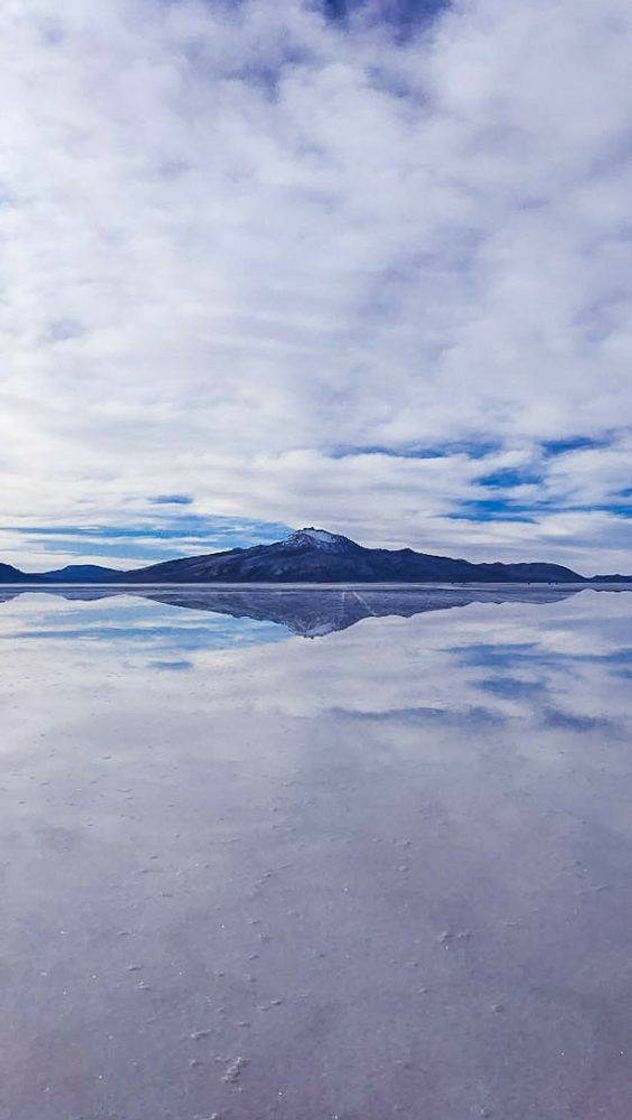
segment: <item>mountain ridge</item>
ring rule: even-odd
[[[30,582],[33,578],[12,565],[4,563],[0,563],[0,583],[5,583]],[[34,578],[39,581],[39,575]]]
[[[52,570],[41,574],[41,579],[60,582],[89,582],[104,581],[111,577],[118,578],[121,570],[100,565],[86,564],[70,564],[58,569]]]
[[[0,565],[0,583],[29,581],[34,584],[59,582],[112,583],[371,583],[560,583],[631,582],[632,578],[620,575],[586,577],[563,565],[544,562],[472,562],[465,559],[418,552],[408,548],[398,549],[368,548],[340,534],[309,525],[293,532],[282,541],[169,560],[126,571],[94,565],[68,565],[64,568],[31,576],[9,565]]]

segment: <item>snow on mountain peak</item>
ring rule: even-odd
[[[301,533],[306,535],[313,539],[322,543],[334,543],[338,538],[333,534],[325,530],[310,527],[300,530]]]
[[[325,530],[310,526],[300,529],[292,534],[288,539],[290,542],[301,545],[316,547],[325,551],[334,550],[338,550],[348,544],[347,538],[339,535],[333,534]]]

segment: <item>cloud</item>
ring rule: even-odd
[[[622,492],[630,485],[632,410],[630,387],[632,268],[630,105],[632,93],[632,18],[625,0],[506,3],[482,0],[448,6],[375,3],[326,6],[299,0],[244,0],[239,4],[115,0],[96,9],[88,0],[10,0],[5,16],[0,201],[4,254],[0,339],[4,354],[0,422],[3,509],[14,563],[33,554],[24,526],[143,525],[158,503],[166,531],[184,496],[197,516],[289,525],[320,523],[373,544],[405,544],[472,555],[562,559],[586,569],[629,567],[632,528]]]

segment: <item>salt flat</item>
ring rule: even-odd
[[[3,715],[0,773],[3,919],[1,925],[0,1115],[15,1120],[382,1120],[466,1120],[487,1115],[502,1120],[629,1120],[632,1092],[632,812],[632,595],[589,590],[560,594],[538,592],[446,603],[444,589],[395,607],[312,590],[319,600],[274,601],[223,605],[197,590],[195,603],[139,594],[3,594],[0,604],[0,691]]]

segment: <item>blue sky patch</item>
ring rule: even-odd
[[[222,551],[270,543],[286,537],[292,530],[285,524],[272,522],[185,513],[175,509],[147,521],[140,520],[130,525],[108,525],[86,526],[70,524],[51,526],[2,527],[0,533],[17,533],[45,547],[46,552],[52,555],[61,554],[79,558],[98,555],[110,561],[131,559],[148,562],[176,558],[191,551],[191,543],[195,542],[197,553]]]
[[[492,499],[468,499],[461,502],[456,510],[447,515],[450,520],[458,520],[484,522],[495,521],[509,521],[529,523],[534,523],[536,519],[532,514],[530,508],[500,497]]]
[[[523,468],[503,468],[490,473],[482,477],[478,480],[481,485],[491,488],[512,488],[520,486],[537,484],[542,481],[542,475],[531,468],[525,467]]]
[[[551,440],[543,441],[542,447],[546,454],[553,456],[560,455],[579,450],[598,448],[610,445],[611,440],[604,437],[600,438],[584,436],[562,438],[558,440]]]
[[[384,24],[391,29],[396,38],[406,39],[420,27],[426,24],[449,6],[449,0],[381,0],[377,3],[371,3],[366,0],[322,0],[322,8],[327,18],[344,25],[355,19],[365,20],[370,24]]]

